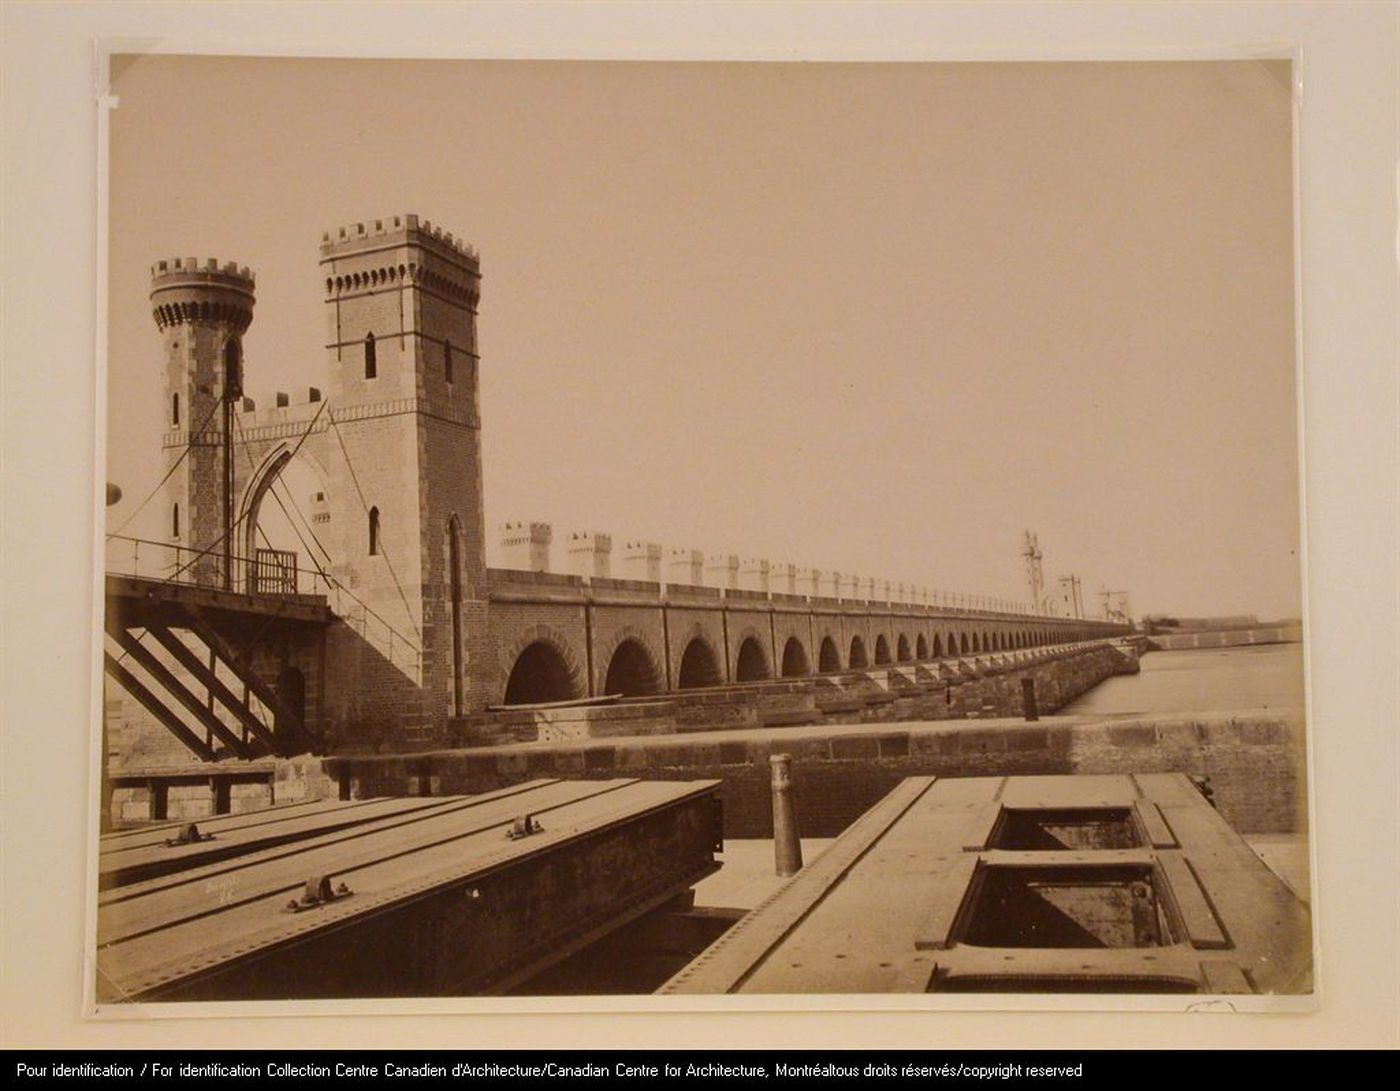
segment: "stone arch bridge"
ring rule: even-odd
[[[611,575],[607,535],[573,534],[568,541],[570,575],[551,571],[545,524],[506,524],[506,565],[486,567],[476,343],[481,264],[474,249],[415,215],[400,215],[324,232],[318,259],[327,355],[325,385],[295,398],[280,393],[261,407],[245,395],[242,338],[253,319],[255,277],[245,265],[187,258],[160,260],[151,269],[151,312],[164,349],[164,474],[144,503],[162,497],[167,537],[144,542],[109,533],[105,729],[114,766],[319,754],[425,750],[458,737],[457,726],[503,705],[536,705],[729,687],[1064,645],[1127,632],[1123,625],[1039,616],[993,600],[931,595],[918,588],[723,556],[674,551],[664,580],[658,544],[628,543],[624,579]],[[264,516],[278,509],[297,539],[283,548],[268,539]],[[112,564],[112,555],[129,549],[134,565]]]

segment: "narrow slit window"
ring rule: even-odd
[[[380,551],[380,519],[377,507],[372,507],[369,512],[368,521],[368,551],[370,555],[378,555]]]
[[[242,362],[241,345],[237,337],[232,337],[225,343],[224,352],[224,393],[226,398],[234,398],[242,395],[243,390],[242,375]]]
[[[180,425],[180,396],[178,392],[172,393],[171,412],[171,422],[174,427]]]
[[[366,379],[374,379],[377,374],[377,367],[375,337],[372,332],[366,335],[364,342],[364,370]]]
[[[172,507],[172,517],[171,521],[172,537],[179,538],[181,533],[180,516],[180,508],[177,501]]]
[[[453,357],[453,352],[450,340],[444,340],[444,369],[445,379],[448,384],[454,383]]]

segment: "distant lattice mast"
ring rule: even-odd
[[[1039,611],[1042,607],[1044,581],[1042,565],[1042,555],[1039,548],[1036,534],[1028,530],[1024,534],[1024,546],[1022,555],[1025,563],[1033,610]]]

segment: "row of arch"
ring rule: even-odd
[[[199,301],[165,302],[152,308],[152,316],[159,329],[179,324],[204,323],[216,323],[233,327],[241,333],[251,324],[252,312],[250,308],[234,303]]]
[[[855,635],[844,650],[831,635],[824,636],[818,648],[815,673],[826,673],[957,656],[1037,647],[1055,642],[1054,633],[1037,629],[985,634],[953,631],[945,635],[918,633],[912,643],[906,634],[898,633],[893,648],[886,634],[878,634],[871,648],[862,635]],[[503,704],[530,704],[569,700],[583,696],[579,669],[568,650],[556,636],[537,634],[516,656],[507,679]],[[619,641],[608,661],[601,693],[631,697],[664,693],[665,678],[644,642],[632,636]],[[807,647],[800,638],[791,635],[784,644],[775,670],[763,641],[753,635],[741,640],[735,662],[734,681],[738,683],[809,676],[814,673]],[[708,637],[697,634],[686,643],[680,659],[675,688],[686,689],[723,685],[725,681],[721,658]]]
[[[478,295],[469,285],[431,270],[421,268],[414,262],[326,278],[326,291],[328,295],[373,289],[383,285],[392,285],[403,281],[424,286],[441,295],[455,300],[466,306],[475,307]]]

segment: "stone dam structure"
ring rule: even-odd
[[[1307,910],[1234,831],[1294,835],[1306,829],[1306,745],[1301,716],[1272,712],[1089,719],[1055,714],[1111,675],[1138,673],[1140,656],[1163,646],[1122,623],[1047,615],[1009,602],[732,554],[625,541],[604,534],[515,521],[498,528],[503,566],[487,566],[476,323],[481,277],[478,254],[450,233],[408,214],[326,232],[319,251],[328,365],[325,385],[260,406],[245,394],[242,339],[253,319],[255,277],[242,265],[178,257],[152,266],[150,300],[164,359],[164,475],[144,502],[163,507],[161,539],[107,534],[97,1001],[566,992],[604,963],[639,968],[611,991],[732,992],[763,972],[762,991],[1032,991],[1301,992],[1311,987]],[[778,871],[790,880],[755,909],[696,907],[696,886],[729,866],[725,841],[755,837],[797,856]],[[854,973],[847,922],[892,911],[910,927],[887,956],[872,942]],[[801,837],[837,839],[809,868],[801,866]],[[1212,646],[1290,638],[1282,629],[1221,636]],[[769,934],[804,954],[763,966]],[[843,883],[855,864],[875,869],[871,883]]]
[[[557,537],[548,523],[517,522],[498,527],[505,566],[487,567],[478,392],[477,316],[481,277],[478,253],[450,233],[410,214],[341,227],[323,235],[319,258],[327,352],[327,385],[260,406],[245,395],[242,338],[252,322],[256,279],[245,266],[190,258],[163,259],[151,268],[151,312],[161,340],[168,428],[160,438],[166,474],[152,502],[164,506],[168,536],[156,541],[108,535],[103,815],[110,822],[217,815],[307,796],[486,790],[540,774],[590,777],[642,771],[653,777],[715,776],[726,782],[727,831],[763,832],[761,772],[771,745],[752,734],[782,730],[803,777],[822,779],[809,822],[835,829],[903,775],[1054,771],[1115,766],[1115,746],[1069,746],[1058,727],[966,729],[971,722],[1048,715],[1113,673],[1135,671],[1145,642],[1122,624],[1034,614],[1025,606],[845,573],[629,540],[581,530]],[[1263,745],[1294,754],[1301,732],[1281,722],[1253,734]],[[1286,785],[1273,800],[1250,803],[1270,828],[1289,825]],[[298,549],[274,548],[264,525],[277,510],[296,533]],[[1203,752],[1223,735],[1201,728],[1190,771],[1204,772]]]

